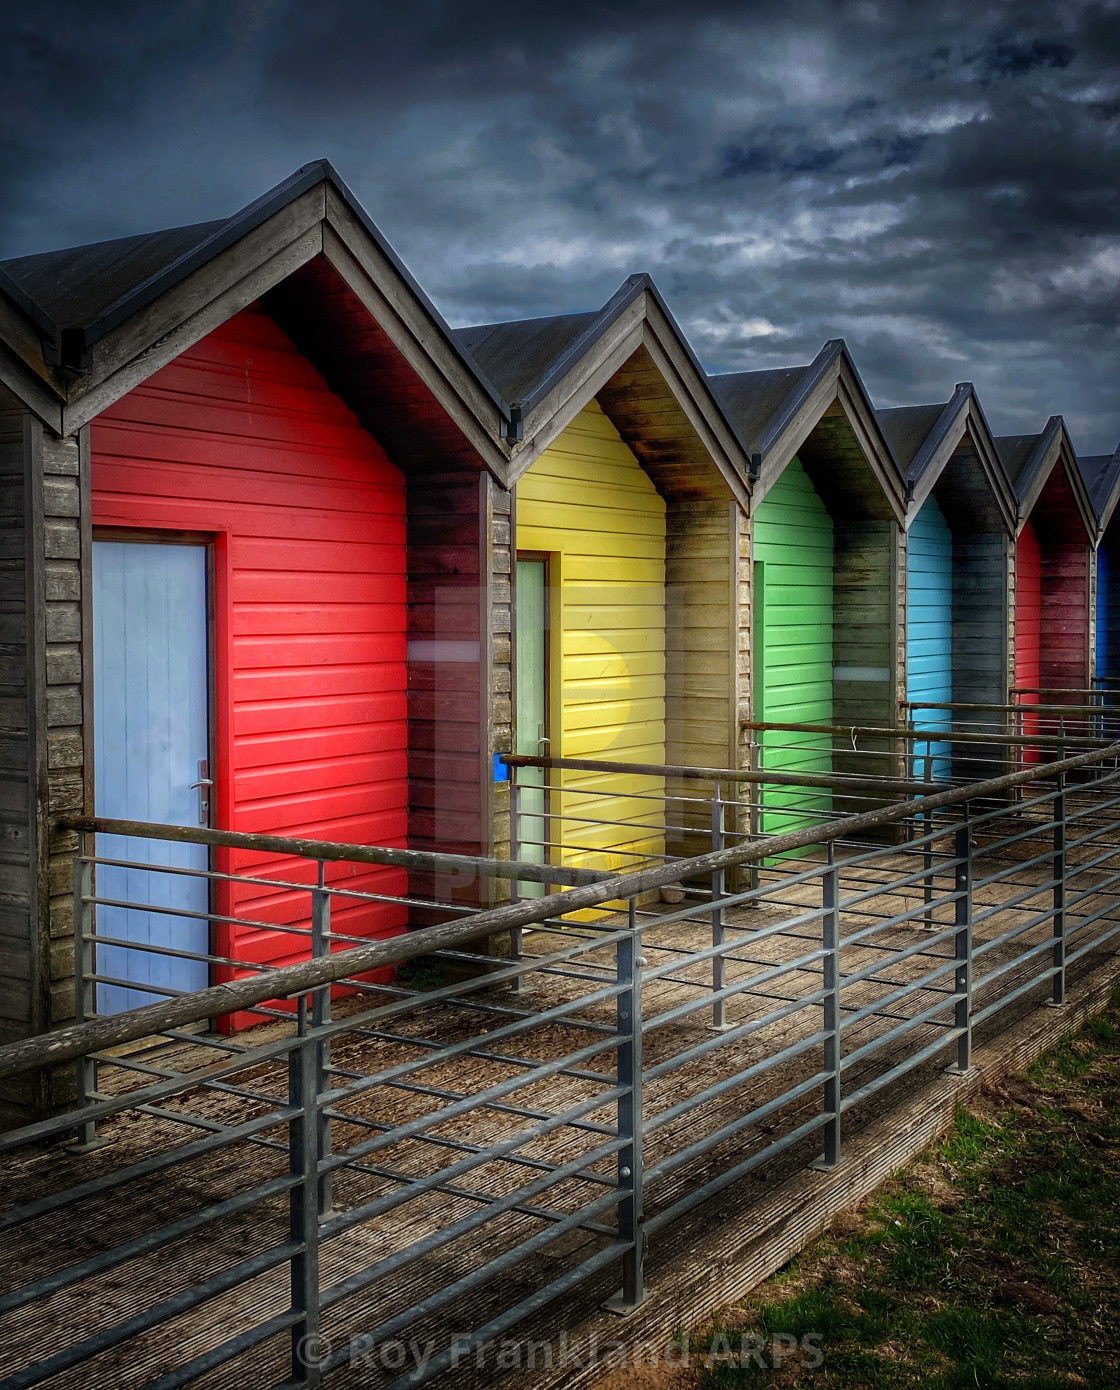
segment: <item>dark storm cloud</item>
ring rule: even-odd
[[[1111,450],[1120,434],[1120,202],[1116,177],[1120,111],[1120,3],[1066,0],[1055,6],[954,1],[935,7],[871,0],[776,3],[565,0],[565,4],[252,0],[76,5],[57,2],[0,22],[6,81],[0,89],[0,249],[10,254],[228,214],[310,157],[330,157],[450,319],[458,323],[595,307],[633,270],[652,271],[705,363],[716,370],[773,366],[808,360],[828,336],[846,336],[879,404],[945,399],[957,380],[975,379],[997,430],[1033,430],[1061,410],[1085,451]]]

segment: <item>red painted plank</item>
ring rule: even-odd
[[[406,674],[405,495],[403,479],[382,449],[271,319],[255,308],[238,315],[105,412],[92,426],[94,525],[199,531],[215,536],[217,823],[222,827],[397,846],[406,844],[408,811]],[[310,917],[307,893],[244,887],[227,892],[224,908],[249,908],[262,920],[307,925]],[[218,944],[219,953],[278,963],[307,955],[297,937],[234,927]],[[404,928],[408,912],[397,905],[339,905],[337,925],[358,935],[388,935]],[[328,879],[394,895],[407,889],[403,871],[332,865]],[[309,866],[272,857],[225,854],[224,860],[287,877],[307,875]]]

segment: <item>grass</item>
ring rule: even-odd
[[[1025,1076],[1009,1078],[960,1112],[950,1133],[891,1181],[862,1212],[839,1217],[830,1232],[718,1322],[691,1335],[697,1381],[702,1390],[804,1385],[826,1390],[927,1388],[931,1390],[1113,1390],[1120,1385],[1120,990],[1107,1011],[1036,1063]],[[716,1345],[735,1354],[704,1365],[706,1350]]]

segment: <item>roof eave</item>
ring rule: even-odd
[[[1110,462],[1111,478],[1110,487],[1098,515],[1098,537],[1102,537],[1105,531],[1110,523],[1120,497],[1120,446],[1119,444]]]
[[[905,525],[905,484],[865,386],[843,339],[828,340],[760,435],[761,467],[759,471],[759,491],[764,495],[788,465],[832,400],[839,397],[850,419],[862,435],[861,446],[899,527]]]
[[[1015,491],[1000,458],[996,444],[981,403],[971,383],[959,383],[955,389],[954,400],[958,392],[963,394],[963,408],[958,418],[960,429],[954,444],[954,452],[965,432],[969,434],[1008,535],[1013,538],[1017,532],[1018,506]]]
[[[958,385],[949,401],[945,404],[934,425],[918,450],[904,476],[904,481],[908,502],[908,521],[914,516],[928,498],[941,474],[951,459],[965,431],[965,427],[961,422],[967,408],[968,386]]]
[[[511,456],[510,481],[516,481],[609,380],[627,358],[644,345],[659,356],[658,369],[670,390],[693,420],[692,428],[740,507],[748,506],[751,488],[748,455],[740,437],[715,394],[707,376],[648,274],[629,276],[595,320],[551,365],[523,405],[525,441]]]

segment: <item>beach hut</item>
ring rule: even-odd
[[[1113,704],[1120,690],[1120,525],[1115,522],[1116,503],[1120,497],[1120,446],[1112,455],[1078,456],[1078,466],[1096,516],[1098,539],[1095,572],[1095,653],[1094,672],[1097,681]]]
[[[746,455],[650,277],[636,274],[599,311],[463,328],[457,338],[522,417],[523,439],[511,455],[515,564],[517,749],[520,753],[646,765],[737,766],[738,724],[747,703],[740,684],[750,616],[738,583],[738,560],[745,543],[749,490]],[[676,803],[667,823],[663,797],[681,789],[638,774],[562,769],[535,774],[524,769],[518,854],[545,854],[582,867],[621,870],[707,842],[709,814]],[[703,843],[680,831],[703,825]]]
[[[834,340],[807,366],[712,377],[713,387],[755,460],[752,566],[754,614],[753,651],[753,706],[755,720],[781,723],[894,727],[905,686],[900,611],[904,486],[873,407],[843,340]],[[761,736],[761,764],[769,770],[880,773],[901,771],[887,745],[865,739],[856,751],[833,754],[830,734],[771,732]],[[766,791],[765,830],[794,829],[804,822],[798,811],[827,812],[833,803],[827,794],[772,787]]]
[[[70,835],[51,831],[65,812],[395,846],[491,852],[492,745],[508,741],[508,594],[508,545],[503,545],[510,414],[333,170],[319,161],[228,219],[6,261],[0,269],[0,472],[4,486],[4,897],[0,955],[3,1041],[45,1029],[74,1014]],[[157,873],[144,882],[183,918],[122,911],[99,920],[129,940],[161,944],[169,920],[184,949],[281,965],[305,949],[282,929],[306,916],[308,894],[222,887],[213,906],[275,924],[276,930],[223,928],[208,939],[206,880]],[[97,957],[102,1011],[132,1006],[215,979],[205,962],[106,947]],[[335,918],[336,929],[358,936],[397,932],[410,923],[405,908],[392,902],[350,907]],[[206,869],[207,849],[129,840],[130,857]],[[394,895],[407,888],[402,870],[377,868],[346,882]],[[134,887],[125,870],[103,870],[98,889],[108,896]],[[13,1096],[13,1115],[42,1107],[43,1096]],[[291,862],[253,858],[254,869],[296,871]],[[217,861],[232,870],[248,863],[238,852]],[[100,835],[102,854],[126,846]]]
[[[1014,690],[1022,703],[1081,703],[1089,683],[1093,634],[1091,622],[1092,551],[1097,535],[1097,520],[1061,416],[1053,416],[1038,435],[1000,437],[995,441],[1006,472],[1015,490],[1018,513],[1014,584]]]
[[[904,477],[907,492],[906,541],[906,700],[928,705],[932,702],[1006,705],[1009,699],[1011,634],[1008,594],[1017,515],[1015,497],[973,386],[959,384],[948,403],[881,410],[877,415]],[[941,777],[954,770],[963,775],[996,775],[1001,761],[993,746],[958,746],[955,760],[947,741],[933,739],[914,744],[915,771]],[[925,708],[911,713],[915,729],[946,730],[954,724],[950,711]],[[998,710],[962,713],[959,724],[973,730],[984,723],[1002,729],[1003,716]]]

